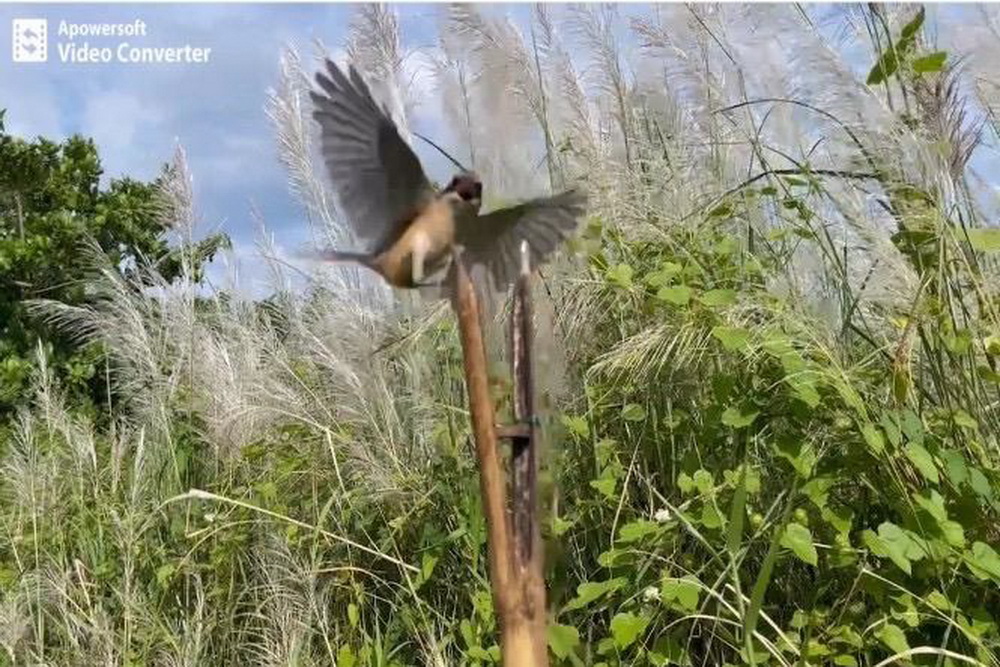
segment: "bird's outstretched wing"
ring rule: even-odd
[[[464,247],[464,260],[471,264],[480,264],[486,267],[497,288],[503,289],[515,281],[520,268],[520,249],[522,241],[527,241],[532,268],[537,267],[576,230],[580,219],[585,213],[587,199],[585,193],[571,190],[554,196],[530,200],[519,205],[491,212],[459,227],[458,243]]]
[[[360,240],[369,244],[368,250],[376,253],[391,243],[405,225],[435,195],[416,155],[400,135],[388,112],[375,102],[367,85],[353,66],[344,74],[333,61],[326,60],[327,73],[318,72],[316,79],[321,89],[310,93],[315,106],[313,115],[321,127],[321,151],[338,198],[338,202],[352,229]]]

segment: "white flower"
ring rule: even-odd
[[[654,516],[654,520],[659,523],[665,523],[669,521],[672,517],[672,516],[669,510],[664,508],[655,512]]]
[[[659,601],[661,598],[661,594],[659,589],[655,586],[650,586],[643,590],[643,597],[646,602],[650,602]]]

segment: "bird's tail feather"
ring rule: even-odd
[[[366,266],[370,266],[373,258],[371,254],[359,252],[343,251],[331,249],[326,249],[313,253],[314,258],[331,262],[355,262]]]

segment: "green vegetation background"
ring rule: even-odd
[[[552,661],[569,665],[997,665],[1000,652],[1000,439],[1000,232],[969,187],[968,159],[995,129],[988,115],[975,124],[959,68],[925,42],[923,9],[859,7],[850,15],[866,27],[876,55],[864,92],[883,115],[852,122],[793,98],[747,100],[697,118],[716,139],[736,125],[749,162],[733,170],[720,145],[688,141],[699,131],[676,94],[667,111],[621,72],[611,9],[570,9],[568,18],[602,78],[591,90],[581,87],[546,8],[536,9],[529,38],[467,6],[447,9],[441,48],[465,106],[491,103],[489,83],[461,76],[508,77],[545,152],[550,184],[583,177],[595,204],[573,251],[538,280],[539,343],[546,399],[545,525]],[[496,625],[486,576],[485,539],[453,321],[445,307],[397,299],[356,273],[316,279],[304,296],[283,291],[259,304],[199,286],[204,264],[227,244],[224,236],[193,241],[190,189],[182,154],[152,184],[120,179],[101,186],[98,153],[91,141],[16,138],[0,134],[0,665],[486,665],[497,662]],[[291,51],[270,106],[294,186],[314,224],[337,229],[314,180],[299,100],[308,74]],[[779,151],[762,137],[767,116],[795,108],[838,147],[837,162]],[[399,45],[392,11],[372,5],[359,11],[352,54],[372,71],[399,62],[371,44]],[[710,11],[694,8],[696,44],[721,46]],[[658,25],[632,23],[653,47],[669,37]],[[563,103],[588,96],[606,103],[600,118],[585,118],[587,106]],[[497,403],[506,408],[502,353],[496,352]],[[498,307],[492,342],[502,350],[503,312]],[[480,154],[488,180],[501,169]]]

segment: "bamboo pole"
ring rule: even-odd
[[[531,634],[532,665],[547,666],[546,601],[543,571],[544,555],[541,540],[537,491],[537,454],[536,425],[531,351],[533,342],[530,275],[531,270],[527,244],[522,244],[520,274],[515,287],[511,318],[511,359],[514,388],[513,415],[517,432],[512,438],[511,485],[513,502],[512,519],[513,529],[515,580],[520,587],[521,612]]]
[[[544,583],[541,576],[541,552],[538,535],[537,514],[532,505],[522,507],[525,497],[534,502],[534,474],[530,474],[530,491],[524,495],[523,485],[513,484],[516,493],[514,515],[528,517],[527,529],[518,518],[518,532],[512,531],[506,503],[506,487],[499,451],[494,409],[490,395],[486,360],[477,298],[467,270],[457,255],[453,263],[454,273],[453,305],[459,325],[464,367],[475,445],[480,471],[480,485],[487,528],[489,570],[495,608],[500,628],[500,644],[504,667],[547,667]],[[532,450],[530,458],[514,458],[516,470],[519,460],[523,472],[533,471],[534,455]],[[531,443],[529,422],[527,440]],[[521,395],[530,398],[530,392]],[[525,460],[531,464],[525,469]]]

